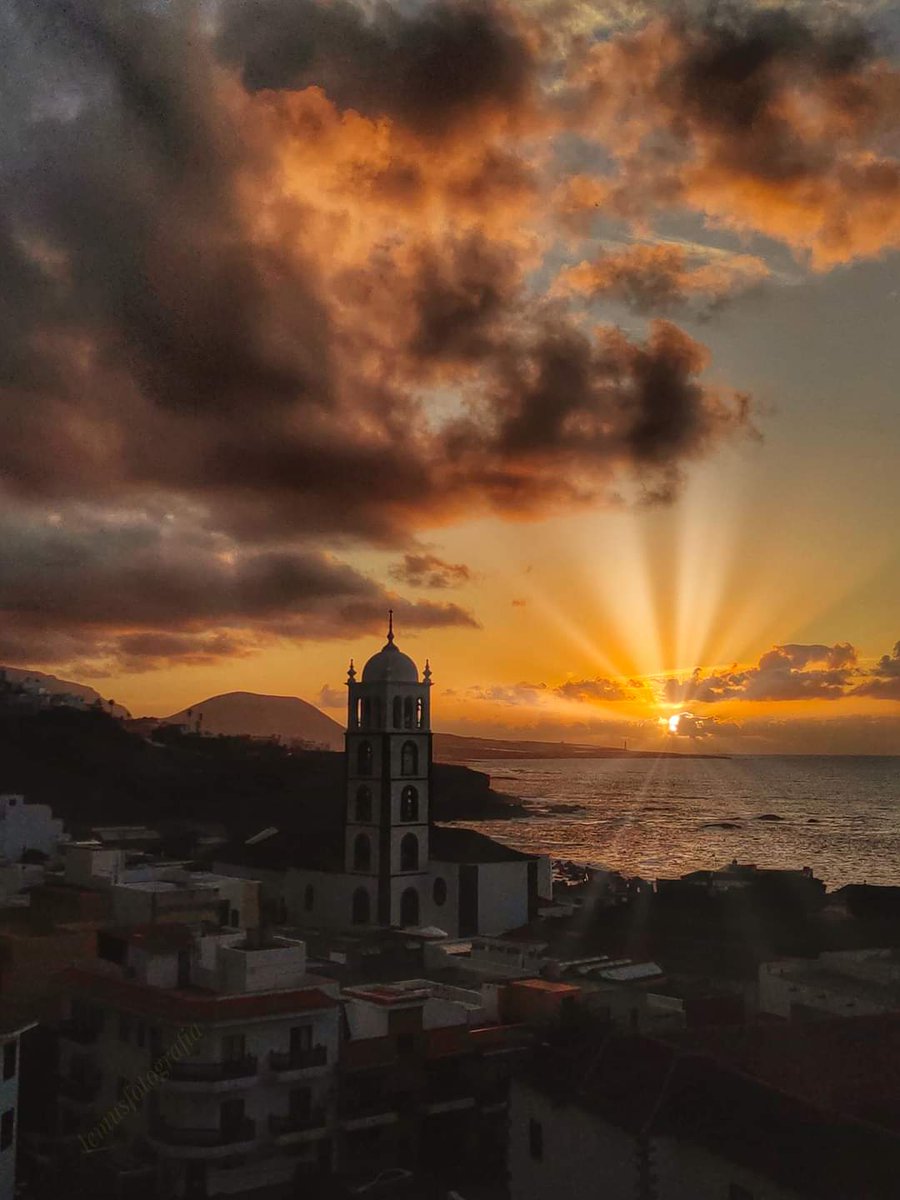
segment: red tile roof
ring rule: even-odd
[[[324,1010],[338,1007],[339,1001],[315,987],[291,990],[228,996],[191,990],[162,989],[76,967],[65,970],[58,978],[63,990],[87,995],[97,1002],[141,1014],[178,1022],[210,1023],[237,1020],[249,1020],[313,1010]]]

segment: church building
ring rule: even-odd
[[[262,892],[286,923],[319,928],[436,928],[451,936],[494,935],[522,926],[536,915],[539,899],[551,897],[549,860],[520,852],[472,830],[434,825],[431,810],[432,762],[431,703],[432,677],[427,660],[423,672],[396,644],[391,615],[385,646],[368,660],[358,676],[351,660],[347,681],[348,709],[345,742],[345,782],[341,805],[340,836],[330,840],[317,833],[306,838],[290,837],[276,831],[254,844],[245,845],[215,865],[219,871],[260,879]]]

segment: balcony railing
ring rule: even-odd
[[[269,1115],[269,1130],[276,1135],[282,1135],[320,1128],[326,1126],[326,1115],[324,1109],[314,1109],[307,1113],[282,1115],[273,1114]]]
[[[226,1127],[213,1129],[203,1128],[190,1128],[172,1125],[163,1121],[155,1122],[151,1128],[151,1137],[155,1140],[168,1145],[179,1146],[207,1147],[212,1148],[254,1141],[256,1135],[255,1122],[251,1119],[246,1118]]]
[[[100,1029],[98,1025],[88,1023],[79,1019],[71,1019],[62,1022],[59,1027],[60,1036],[83,1045],[88,1045],[96,1042],[100,1033]]]
[[[184,1061],[172,1063],[169,1079],[176,1082],[214,1082],[252,1077],[258,1073],[258,1059],[253,1056],[246,1056],[240,1059],[212,1062],[198,1062]]]
[[[269,1064],[271,1069],[275,1071],[292,1071],[327,1065],[327,1047],[323,1045],[317,1045],[306,1050],[296,1051],[269,1051]]]
[[[99,1076],[68,1076],[62,1078],[59,1083],[59,1091],[62,1096],[79,1103],[90,1103],[94,1101],[99,1093],[100,1081]]]

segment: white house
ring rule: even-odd
[[[254,1188],[288,1186],[301,1173],[332,1165],[334,1120],[334,1077],[338,1062],[339,1004],[335,982],[307,974],[304,943],[281,938],[259,939],[239,933],[196,937],[184,926],[165,924],[121,934],[118,948],[106,944],[107,957],[117,960],[91,969],[71,969],[62,976],[69,1016],[60,1028],[61,1133],[87,1152],[114,1145],[133,1150],[133,1163],[117,1163],[124,1180],[131,1173],[153,1171],[157,1193],[169,1197],[241,1194]],[[147,1167],[146,1146],[156,1159]]]
[[[63,833],[63,821],[53,818],[51,807],[40,804],[27,804],[23,795],[15,794],[2,794],[0,798],[0,858],[12,862],[18,861],[26,849],[36,850],[49,856],[54,853]]]

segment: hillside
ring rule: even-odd
[[[293,696],[279,696],[242,692],[232,692],[211,697],[161,720],[164,724],[183,724],[195,731],[199,719],[202,733],[232,736],[276,737],[287,743],[302,742],[311,747],[333,750],[343,749],[343,730],[341,726],[310,703]]]
[[[98,702],[113,715],[120,718],[128,718],[130,715],[127,709],[120,705],[113,703],[90,686],[68,680],[61,679],[54,675],[31,669],[0,666],[0,675],[4,675],[9,682],[14,684],[34,682],[43,690],[52,695],[72,694],[80,697],[89,704]]]
[[[99,711],[59,708],[33,714],[0,714],[0,790],[24,793],[29,801],[51,804],[55,815],[64,819],[72,832],[82,834],[93,824],[160,823],[183,821],[212,822],[224,825],[231,836],[247,836],[268,825],[298,833],[335,826],[344,816],[345,765],[343,756],[334,752],[296,750],[284,745],[238,737],[201,737],[161,725],[148,737]],[[438,821],[518,815],[515,801],[491,791],[489,776],[460,765],[435,764],[433,771],[433,814]]]

